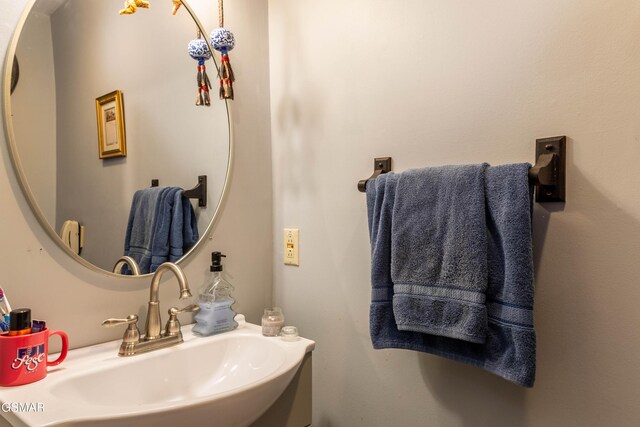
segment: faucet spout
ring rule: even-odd
[[[158,302],[159,286],[162,275],[167,271],[173,272],[177,279],[180,289],[180,299],[188,298],[192,296],[189,287],[188,282],[184,273],[176,264],[170,262],[162,263],[155,272],[152,278],[150,289],[150,302]]]
[[[175,263],[167,262],[160,265],[153,275],[150,288],[150,297],[148,309],[147,318],[145,329],[145,340],[153,340],[161,337],[161,321],[159,305],[159,286],[162,275],[167,271],[171,271],[177,278],[180,289],[180,299],[192,297],[186,277],[181,269]]]
[[[132,257],[128,256],[121,256],[117,261],[112,270],[114,273],[118,273],[124,264],[128,264],[133,276],[134,275],[140,275],[141,273],[139,266],[136,261]]]

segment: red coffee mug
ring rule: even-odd
[[[55,366],[61,363],[66,357],[68,349],[68,335],[61,331],[51,331],[46,327],[42,332],[23,335],[9,336],[5,333],[0,334],[0,386],[15,386],[34,382],[46,378],[48,366]],[[58,335],[62,341],[62,348],[59,357],[53,361],[48,361],[48,346],[49,336]]]

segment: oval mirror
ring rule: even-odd
[[[212,88],[211,106],[196,106],[198,63],[187,54],[187,44],[196,37],[198,28],[207,35],[187,2],[173,16],[171,2],[152,1],[149,9],[138,8],[134,15],[118,15],[121,3],[98,0],[37,0],[30,3],[19,24],[6,58],[20,57],[20,79],[13,92],[9,91],[13,61],[5,60],[4,99],[5,125],[12,161],[23,191],[34,213],[49,235],[71,256],[93,270],[110,273],[123,254],[134,192],[151,186],[154,179],[162,186],[194,189],[203,175],[207,182],[203,207],[197,198],[190,199],[200,239],[195,244],[185,245],[181,260],[190,254],[210,231],[224,195],[231,162],[231,138],[229,113],[227,103],[218,99],[217,88]],[[75,230],[76,221],[82,233],[72,244],[61,239],[62,231]],[[217,17],[217,9],[203,2],[200,13]],[[207,60],[211,81],[216,82],[216,65]],[[109,113],[115,107],[121,106],[116,116]],[[99,125],[101,108],[105,122]]]

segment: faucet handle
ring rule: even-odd
[[[180,309],[176,307],[172,307],[168,310],[169,318],[166,325],[165,330],[165,335],[170,336],[177,335],[180,331],[180,324],[177,318],[177,315],[182,313],[189,312],[196,312],[201,308],[196,304],[192,304]]]
[[[110,318],[102,322],[102,326],[107,327],[112,327],[125,324],[129,324],[123,336],[123,340],[118,354],[121,356],[129,356],[134,354],[135,346],[140,342],[140,333],[137,326],[138,316],[134,314],[132,314],[123,319]]]
[[[131,325],[132,324],[136,324],[138,320],[138,316],[134,314],[131,314],[124,319],[120,319],[112,318],[107,319],[102,322],[102,326],[107,327],[112,327],[127,324]],[[131,328],[131,326],[128,327]]]
[[[199,310],[201,308],[196,304],[192,304],[180,309],[176,307],[171,307],[168,312],[170,316],[175,316],[182,313],[187,312],[195,312]]]

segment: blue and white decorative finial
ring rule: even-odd
[[[201,61],[205,61],[211,58],[211,53],[209,49],[205,39],[200,37],[190,41],[188,45],[188,52],[191,57],[196,60]]]
[[[219,51],[225,55],[235,47],[235,40],[234,36],[232,32],[224,28],[216,28],[211,32],[210,36],[210,40],[213,48]]]

